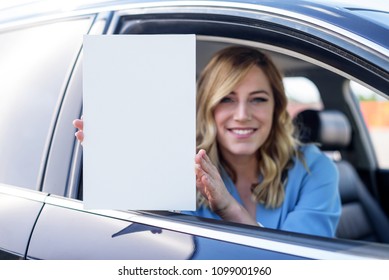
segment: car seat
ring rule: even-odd
[[[351,141],[352,132],[351,127],[345,115],[339,111],[331,110],[318,111],[316,110],[303,110],[294,118],[294,122],[297,127],[300,141],[304,143],[318,143],[322,151],[330,155],[334,160],[339,172],[339,188],[342,204],[342,212],[336,234],[338,238],[369,241],[385,243],[389,243],[389,221],[379,204],[370,193],[360,178],[353,166],[348,162],[341,159],[340,150],[347,148]]]

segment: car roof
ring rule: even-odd
[[[321,3],[327,5],[331,5],[345,8],[354,9],[354,8],[361,9],[379,10],[388,12],[389,10],[389,2],[384,0],[372,0],[366,1],[344,0],[312,0],[308,2],[312,2]]]
[[[27,20],[33,18],[64,15],[65,14],[94,12],[108,10],[115,10],[129,8],[135,5],[139,5],[151,7],[156,6],[210,6],[242,8],[246,10],[251,10],[266,11],[272,13],[310,22],[314,19],[318,26],[329,24],[367,39],[389,49],[389,42],[388,38],[389,28],[389,2],[380,0],[369,0],[368,3],[362,3],[352,0],[299,0],[295,1],[285,0],[264,0],[260,1],[240,0],[185,1],[173,0],[80,0],[54,1],[42,0],[38,1],[28,0],[8,0],[0,4],[0,26],[11,22]]]

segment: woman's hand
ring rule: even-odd
[[[195,157],[195,162],[196,184],[197,188],[204,197],[208,200],[211,210],[217,213],[227,210],[232,203],[234,199],[227,190],[217,169],[210,160],[205,151],[206,150],[200,150]]]
[[[246,209],[233,198],[226,188],[218,170],[211,161],[204,150],[200,150],[195,157],[195,162],[196,184],[197,188],[200,192],[207,200],[211,209],[223,219],[228,221],[249,224],[254,225],[258,225],[255,219],[250,216]]]
[[[75,133],[75,135],[78,140],[82,145],[83,139],[84,141],[83,125],[84,125],[82,117],[80,118],[82,119],[75,119],[73,122],[73,126],[79,130]]]

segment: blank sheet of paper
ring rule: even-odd
[[[83,91],[83,111],[85,139],[83,143],[83,172],[84,208],[89,209],[148,210],[195,210],[196,204],[194,163],[195,149],[195,35],[85,35],[84,40]]]

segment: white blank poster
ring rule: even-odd
[[[85,35],[84,40],[83,97],[83,111],[85,139],[83,143],[83,173],[84,207],[88,209],[145,210],[195,210],[196,205],[194,164],[195,146],[195,35]]]

